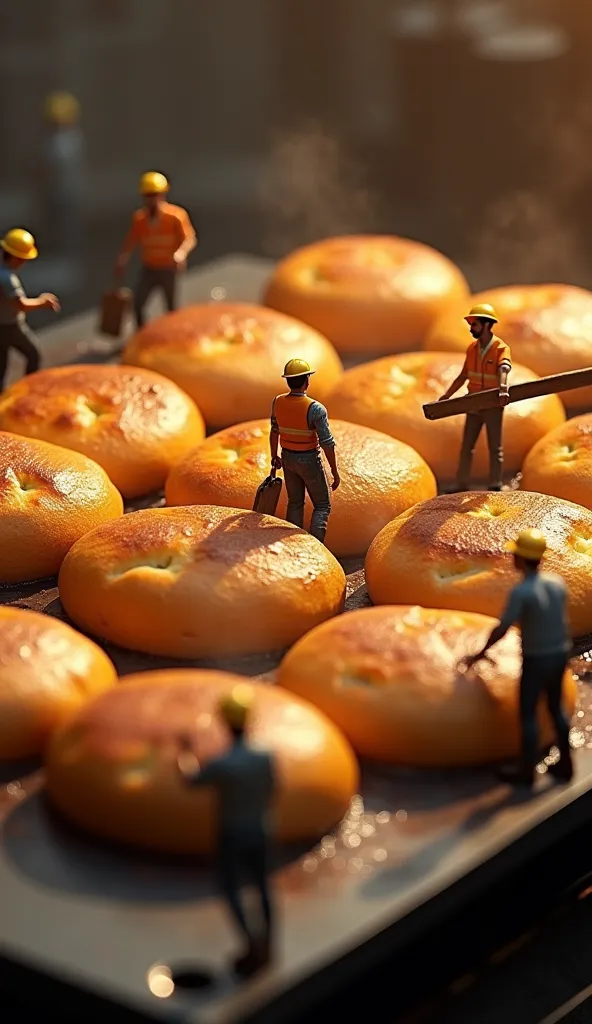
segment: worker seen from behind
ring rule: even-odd
[[[506,607],[499,622],[480,651],[461,663],[469,668],[487,655],[487,651],[503,637],[513,624],[521,629],[523,658],[519,699],[522,746],[521,763],[501,772],[505,781],[532,786],[540,754],[537,712],[540,700],[544,697],[555,729],[560,758],[559,763],[549,766],[550,773],[567,783],[572,779],[573,769],[569,738],[570,724],[562,709],[563,680],[572,644],[567,621],[567,588],[562,578],[554,574],[538,571],[546,550],[546,541],[541,531],[530,529],[521,532],[516,540],[509,543],[506,549],[513,554],[515,568],[522,574],[522,580],[511,591]]]
[[[142,268],[134,290],[134,312],[138,328],[144,324],[144,309],[147,301],[155,290],[162,291],[168,312],[176,309],[179,274],[185,269],[188,256],[197,244],[197,236],[188,214],[184,209],[168,202],[169,183],[166,177],[158,172],[147,172],[141,177],[139,189],[144,206],[134,214],[129,232],[124,241],[115,266],[115,276],[117,281],[122,281],[131,253],[140,246]]]
[[[497,314],[490,304],[478,304],[472,308],[466,318],[473,340],[469,345],[462,370],[439,401],[447,400],[457,392],[464,382],[468,380],[468,393],[473,394],[498,387],[499,406],[466,415],[457,480],[457,491],[468,491],[473,457],[481,430],[485,425],[489,452],[489,491],[501,491],[503,479],[503,410],[509,401],[508,376],[512,367],[510,349],[502,340],[493,334],[493,328],[497,321]]]
[[[60,310],[59,299],[53,293],[44,293],[36,298],[27,297],[17,273],[25,263],[36,258],[38,254],[34,238],[27,230],[16,228],[7,232],[0,242],[2,257],[0,265],[0,392],[3,388],[11,349],[20,353],[26,360],[25,374],[33,373],[39,368],[40,358],[36,337],[26,323],[26,311],[34,309],[49,308],[56,312]]]
[[[239,973],[249,973],[265,965],[270,957],[273,916],[271,899],[268,886],[270,833],[270,809],[275,783],[274,763],[271,753],[249,747],[246,735],[249,720],[253,710],[253,691],[249,685],[237,685],[220,703],[219,712],[232,737],[230,749],[201,768],[194,753],[190,737],[181,737],[177,764],[184,781],[191,786],[212,786],[218,798],[218,833],[216,849],[216,862],[222,890],[234,919],[246,941],[246,952],[234,962]],[[262,921],[259,929],[253,928],[246,915],[240,894],[241,877],[255,885],[259,897]]]
[[[283,468],[288,501],[286,521],[303,528],[305,493],[309,494],[313,507],[310,530],[312,536],[324,543],[331,506],[331,490],[339,488],[340,480],[336,460],[334,440],[332,436],[325,407],[307,395],[311,375],[315,372],[304,359],[294,358],[286,364],[283,375],[290,392],[276,396],[272,406],[270,440],[272,469]],[[330,490],[321,456],[321,447],[325,453],[332,475],[332,484]],[[281,458],[277,453],[281,445]]]

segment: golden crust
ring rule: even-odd
[[[0,606],[0,702],[2,709],[0,720],[0,760],[15,760],[41,754],[51,733],[87,700],[116,684],[117,678],[114,666],[100,648],[67,625],[52,617],[9,606]]]
[[[345,574],[333,556],[307,533],[277,519],[235,509],[203,506],[141,510],[86,535],[70,552],[61,569],[59,580],[61,600],[71,618],[85,630],[128,648],[174,657],[216,657],[282,649],[315,625],[342,610],[345,596]]]
[[[521,484],[522,489],[538,491],[571,501],[592,510],[592,412],[572,419],[549,433],[536,444],[528,455],[523,465]]]
[[[126,677],[125,684],[84,707],[72,722],[56,735],[48,752],[47,779],[50,797],[65,815],[83,827],[103,837],[175,853],[210,853],[214,844],[215,806],[212,791],[184,787],[175,768],[178,735],[190,732],[199,762],[204,764],[224,751],[230,740],[218,714],[219,701],[242,679],[224,672],[168,670]],[[275,687],[254,683],[254,708],[248,731],[251,742],[273,751],[277,760],[278,791],[274,811],[277,837],[284,842],[320,837],[344,816],[358,785],[358,768],[350,746],[336,727],[310,705]]]
[[[152,369],[170,378],[195,399],[209,426],[222,427],[241,421],[269,415],[273,399],[282,389],[281,375],[286,361],[295,356],[305,359],[316,371],[314,378],[315,395],[321,400],[342,374],[342,365],[332,345],[317,331],[291,318],[261,306],[242,303],[211,303],[187,307],[152,321],[131,338],[126,347],[123,362]]]
[[[465,418],[458,416],[436,421],[426,420],[422,405],[437,401],[462,369],[462,357],[447,353],[421,352],[386,357],[348,370],[327,400],[327,407],[330,415],[382,431],[414,447],[425,460],[438,478],[448,480],[456,476]],[[504,416],[504,463],[507,473],[519,470],[528,451],[546,432],[565,422],[565,413],[558,395],[551,395],[508,406]],[[473,475],[475,479],[487,477],[489,463],[485,432],[481,433],[474,458]],[[520,365],[513,364],[509,383],[515,384],[537,379],[534,373]]]
[[[310,323],[328,337],[341,352],[361,351],[390,352],[414,348],[420,344],[439,312],[451,302],[469,297],[468,285],[460,270],[444,255],[424,244],[403,238],[379,235],[330,238],[296,250],[277,265],[267,287],[265,298],[266,304]]]
[[[406,765],[443,767],[480,764],[517,756],[520,748],[518,696],[520,669],[520,640],[514,629],[491,650],[491,661],[480,661],[470,673],[459,672],[458,661],[481,648],[496,620],[479,614],[404,606],[360,610],[321,625],[297,642],[285,657],[278,672],[278,683],[317,706],[342,729],[360,756]],[[567,709],[573,713],[576,687],[572,674],[567,672],[564,700]],[[554,734],[546,709],[541,709],[542,741],[553,742]]]
[[[521,530],[537,527],[545,534],[548,546],[544,561],[545,568],[564,577],[569,589],[569,612],[574,635],[579,636],[592,630],[592,513],[580,506],[545,495],[523,491],[505,491],[498,494],[479,492],[444,495],[423,503],[398,517],[376,537],[366,556],[366,582],[374,604],[421,604],[430,607],[472,611],[499,617],[510,589],[518,580],[511,556],[503,550],[504,543],[515,538]]]
[[[206,436],[203,420],[193,401],[169,380],[148,370],[108,365],[76,365],[42,370],[21,379],[0,396],[0,428],[72,449],[88,456],[102,466],[123,495],[129,499],[161,488],[172,466]]]
[[[75,541],[99,524],[123,515],[123,504],[121,496],[100,466],[85,456],[44,442],[0,432],[0,583],[17,583],[53,575],[57,572],[64,556]]]
[[[436,485],[432,472],[424,461],[411,447],[375,430],[333,419],[331,429],[336,442],[341,485],[332,496],[332,508],[327,535],[327,546],[338,558],[365,553],[374,536],[393,518],[409,507],[436,494]],[[259,420],[236,425],[210,437],[177,465],[168,478],[165,492],[168,505],[214,504],[250,509],[258,486],[269,471],[269,420]],[[287,504],[286,492],[283,486],[277,516],[285,517]],[[312,510],[307,497],[307,517]],[[328,464],[324,459],[326,472],[331,480]]]

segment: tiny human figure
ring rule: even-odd
[[[479,304],[472,307],[466,318],[473,340],[469,345],[462,370],[438,401],[443,401],[452,397],[467,380],[468,394],[472,394],[499,387],[499,407],[466,415],[456,486],[457,491],[468,491],[473,457],[479,436],[484,425],[486,429],[490,463],[489,474],[489,491],[501,491],[503,480],[503,410],[509,401],[508,376],[512,368],[510,348],[499,338],[493,334],[493,327],[497,322],[497,314],[490,304]]]
[[[501,771],[503,780],[532,787],[540,751],[537,710],[540,699],[544,696],[555,728],[560,759],[557,764],[549,766],[549,772],[562,781],[569,782],[574,774],[569,740],[570,724],[562,709],[563,679],[572,645],[567,622],[567,591],[563,579],[555,574],[538,571],[546,549],[546,540],[540,531],[533,529],[521,532],[516,540],[505,546],[513,555],[515,567],[524,577],[512,590],[499,623],[492,631],[486,643],[478,653],[460,663],[468,669],[487,655],[487,651],[503,637],[512,625],[517,624],[521,630],[523,658],[519,698],[522,745],[521,763]]]
[[[156,289],[162,291],[168,311],[174,310],[177,305],[177,289],[180,272],[186,269],[187,258],[197,244],[197,236],[188,214],[184,209],[168,202],[169,183],[166,177],[158,172],[147,172],[141,178],[139,188],[144,206],[133,215],[131,227],[124,241],[116,262],[114,273],[116,281],[122,282],[132,251],[139,245],[141,252],[142,268],[134,290],[134,311],[137,328],[143,327],[145,304]]]
[[[332,436],[325,407],[307,395],[311,376],[315,372],[304,359],[294,358],[285,365],[283,376],[289,386],[290,392],[276,396],[272,405],[270,439],[271,461],[272,469],[283,469],[288,501],[286,520],[302,529],[304,518],[305,491],[309,496],[314,507],[309,530],[312,536],[324,543],[331,506],[331,490],[335,491],[341,483],[336,461],[334,440]],[[332,472],[332,484],[330,490],[321,456],[322,447]],[[281,458],[277,453],[281,444]]]
[[[36,337],[26,323],[26,312],[33,309],[48,308],[58,313],[61,307],[58,299],[53,293],[43,293],[36,298],[27,297],[17,273],[26,261],[35,259],[38,255],[35,240],[29,232],[23,229],[16,228],[7,232],[0,242],[2,250],[2,259],[0,265],[0,391],[3,390],[8,364],[9,352],[13,348],[26,358],[25,374],[34,373],[40,366],[40,356]]]
[[[79,102],[71,93],[61,91],[52,93],[46,98],[44,110],[47,127],[47,133],[42,155],[41,180],[39,190],[42,206],[40,211],[51,246],[57,256],[76,261],[79,270],[83,247],[86,162],[86,147],[84,134],[80,124],[81,111]]]
[[[246,950],[233,964],[239,974],[249,974],[265,966],[270,961],[273,917],[272,903],[269,888],[270,808],[275,786],[275,772],[272,754],[251,748],[247,739],[247,727],[253,708],[252,688],[244,684],[235,687],[229,696],[222,700],[218,709],[233,738],[230,749],[201,768],[189,737],[179,738],[178,768],[185,782],[191,786],[213,786],[219,801],[219,830],[217,839],[216,860],[222,890],[234,919],[246,941]],[[240,895],[241,873],[257,887],[264,927],[256,931],[248,921]]]

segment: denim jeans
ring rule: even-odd
[[[544,697],[556,732],[556,742],[562,758],[570,759],[570,748],[569,741],[570,725],[562,709],[562,694],[563,678],[568,658],[565,653],[540,656],[524,656],[520,688],[520,713],[522,737],[522,754],[525,767],[531,769],[535,766],[540,757],[537,717],[537,709],[540,699]]]
[[[167,310],[172,312],[176,307],[177,285],[180,278],[176,267],[172,268],[154,268],[143,266],[134,290],[134,310],[137,327],[142,327],[144,323],[144,308],[149,298],[155,290],[160,290],[163,294]]]
[[[6,374],[10,349],[14,349],[26,358],[26,375],[39,370],[40,358],[35,336],[25,322],[11,324],[0,324],[0,393],[4,386],[4,379]]]
[[[467,414],[465,422],[458,473],[458,491],[468,489],[472,461],[477,442],[484,425],[486,429],[490,463],[489,472],[489,488],[501,489],[503,474],[503,445],[502,440],[503,408],[494,408],[475,413]]]
[[[319,450],[312,450],[299,452],[282,449],[282,463],[288,500],[287,521],[301,528],[303,527],[304,515],[305,492],[307,492],[313,505],[313,511],[310,527],[310,534],[324,544],[328,520],[331,510],[331,493]]]
[[[221,833],[218,844],[217,867],[221,889],[236,923],[249,943],[254,941],[256,933],[247,918],[241,896],[241,882],[250,883],[255,887],[260,903],[264,937],[269,938],[271,934],[273,914],[269,884],[269,841],[266,832],[262,830],[254,830],[254,834],[241,836]]]

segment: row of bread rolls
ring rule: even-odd
[[[482,615],[408,607],[382,607],[351,613],[317,626],[293,647],[280,664],[277,687],[254,682],[254,710],[247,729],[250,740],[273,751],[278,766],[274,813],[275,838],[284,842],[318,839],[342,820],[358,787],[359,771],[355,754],[400,765],[449,767],[491,763],[519,753],[517,681],[520,658],[519,639],[514,630],[497,646],[490,659],[468,674],[457,672],[458,658],[481,645],[494,621]],[[200,764],[220,754],[231,740],[219,714],[220,702],[241,679],[228,673],[198,670],[154,671],[117,679],[113,665],[96,645],[62,622],[42,614],[0,607],[0,701],[4,712],[0,724],[0,761],[41,754],[46,765],[46,791],[52,804],[72,823],[101,838],[170,853],[209,853],[214,846],[216,811],[214,794],[208,790],[190,792],[181,784],[175,766],[178,736],[190,734]],[[570,671],[566,671],[566,707],[573,712],[576,684]],[[551,742],[554,735],[545,709],[541,709],[542,742]]]

